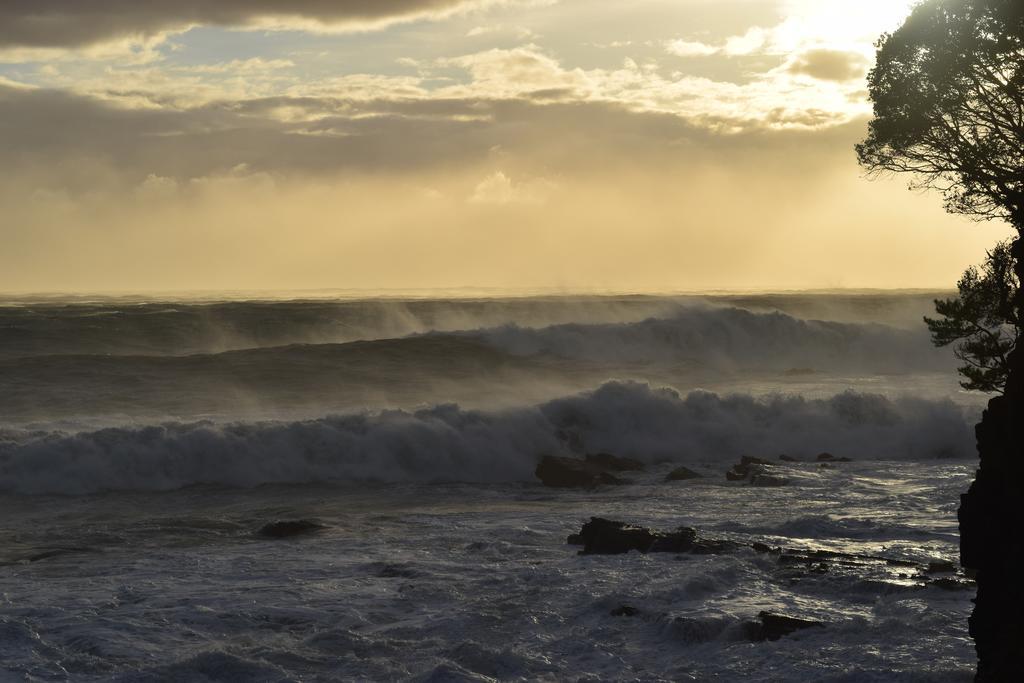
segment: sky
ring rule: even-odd
[[[0,292],[109,292],[344,289],[387,292],[455,289],[644,292],[832,288],[947,288],[1009,229],[943,213],[941,196],[907,191],[907,178],[867,179],[853,152],[871,114],[864,81],[880,34],[898,27],[913,3],[908,0],[295,0],[285,3],[268,0],[4,0],[0,13]]]

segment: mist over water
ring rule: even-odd
[[[743,455],[811,454],[826,451],[877,459],[969,457],[973,450],[970,426],[981,400],[956,388],[951,353],[932,347],[920,318],[930,296],[898,294],[843,295],[549,297],[506,299],[428,300],[21,303],[0,309],[0,421],[0,490],[22,493],[86,493],[110,490],[166,490],[200,483],[239,486],[336,481],[529,481],[539,455],[601,450],[623,452],[644,461],[724,461]],[[828,313],[838,321],[804,318],[808,313]]]

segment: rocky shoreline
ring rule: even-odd
[[[774,545],[770,542],[711,536],[691,527],[661,530],[594,516],[575,533],[568,536],[567,544],[578,548],[578,555],[587,556],[663,553],[686,555],[753,553],[775,560],[775,578],[790,585],[825,574],[881,583],[908,590],[936,589],[957,591],[975,589],[975,581],[954,563],[940,558],[920,561],[877,554],[851,553],[823,548]],[[676,467],[661,478],[646,472],[648,468],[637,460],[604,453],[581,457],[544,456],[537,466],[536,476],[545,487],[589,490],[635,484],[640,476],[646,481],[667,483],[705,479],[709,476],[686,467]],[[823,452],[811,460],[801,460],[784,454],[774,460],[745,456],[723,473],[724,480],[741,486],[762,487],[787,486],[798,471],[810,472],[831,469],[853,460]],[[828,629],[828,622],[804,615],[762,611],[739,624],[739,636],[753,642],[777,640],[807,629]],[[612,617],[634,617],[642,615],[639,609],[629,605],[622,605],[611,612]]]

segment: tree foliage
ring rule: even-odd
[[[1009,240],[997,244],[980,268],[973,266],[966,271],[958,283],[959,297],[935,301],[935,308],[941,319],[924,318],[934,343],[938,347],[955,344],[954,353],[965,364],[957,370],[966,379],[960,383],[965,389],[989,392],[1003,392],[1009,372],[1009,355],[1016,346],[1020,327],[1013,300],[1020,284],[1014,271],[1014,261]]]
[[[937,189],[944,193],[947,210],[981,219],[1007,219],[1024,234],[1024,0],[927,0],[918,5],[900,29],[879,39],[876,65],[869,75],[869,93],[875,109],[867,138],[856,147],[860,163],[873,172],[910,173],[914,178],[911,187]]]

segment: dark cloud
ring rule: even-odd
[[[867,61],[861,53],[824,49],[816,49],[801,53],[789,67],[790,72],[809,76],[821,80],[844,82],[864,77],[867,65]]]
[[[182,28],[194,24],[228,26],[246,25],[262,18],[304,19],[328,23],[370,23],[405,18],[479,4],[479,0],[289,0],[285,3],[278,0],[1,0],[0,5],[0,47],[78,47],[131,35],[152,35],[165,30]]]
[[[49,185],[86,192],[99,178],[133,186],[151,175],[185,180],[223,174],[243,165],[248,171],[287,175],[404,173],[461,168],[501,156],[503,167],[514,171],[517,165],[546,172],[599,172],[604,168],[649,170],[650,165],[700,164],[704,161],[748,163],[750,154],[773,158],[784,149],[788,163],[799,165],[799,155],[846,154],[862,123],[816,132],[758,130],[736,135],[718,135],[674,115],[636,112],[612,103],[534,103],[518,100],[457,99],[368,101],[309,97],[279,97],[222,102],[181,110],[150,108],[129,109],[98,99],[62,91],[0,87],[0,152],[8,177],[40,177]],[[282,108],[307,113],[303,120],[280,120],[273,115]]]

